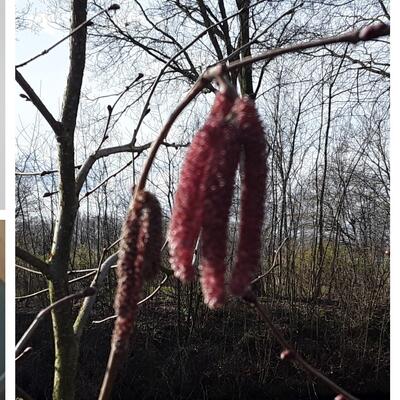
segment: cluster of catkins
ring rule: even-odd
[[[139,191],[131,203],[122,230],[119,256],[117,266],[118,283],[114,306],[117,316],[114,327],[113,340],[113,346],[120,351],[126,351],[134,324],[138,301],[142,290],[143,280],[152,279],[160,269],[160,258],[162,242],[162,217],[160,204],[154,195],[146,191]]]
[[[230,292],[238,297],[245,294],[257,269],[260,256],[262,223],[263,219],[266,182],[266,166],[267,148],[265,135],[253,101],[248,97],[240,98],[228,91],[217,93],[214,104],[204,125],[196,134],[186,155],[181,172],[172,215],[169,232],[170,260],[175,276],[184,282],[192,280],[196,274],[192,261],[195,245],[201,232],[201,249],[200,272],[204,301],[211,308],[219,307],[224,303],[227,241],[229,213],[233,193],[236,171],[240,163],[241,181],[241,200],[239,240],[235,264],[229,284]]]

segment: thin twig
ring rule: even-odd
[[[163,279],[159,284],[154,290],[153,292],[143,299],[138,302],[137,304],[138,306],[146,302],[155,296],[160,290],[166,282],[168,279],[170,275],[166,274]],[[110,320],[113,320],[117,318],[117,315],[113,315],[100,320],[98,320],[92,321],[92,324],[100,324]]]
[[[278,253],[279,255],[280,251],[285,243],[288,239],[288,237],[286,237],[281,243],[278,248],[275,252],[275,254],[272,265],[266,272],[257,277],[252,281],[251,280],[251,285],[252,285],[260,280],[267,275],[274,269],[278,266],[277,261]]]
[[[225,66],[219,64],[208,69],[203,73],[183,100],[182,100],[171,114],[165,124],[162,128],[158,137],[153,143],[150,149],[148,158],[145,164],[136,189],[135,198],[137,192],[144,189],[148,175],[156,154],[160,146],[167,136],[170,129],[177,118],[186,107],[201,91],[211,81],[227,72],[262,60],[269,59],[285,54],[307,49],[338,43],[356,43],[360,41],[366,41],[390,34],[390,27],[388,24],[380,23],[342,34],[300,43],[281,48],[270,50],[254,56],[249,56]]]
[[[25,350],[25,345],[36,329],[39,323],[55,308],[66,302],[87,297],[93,296],[96,292],[94,288],[89,287],[79,292],[68,295],[58,300],[39,312],[31,324],[22,336],[18,342],[15,349],[15,353],[17,357]]]
[[[39,271],[28,268],[17,264],[15,265],[17,269],[20,269],[25,271],[31,273],[39,275],[41,275],[43,274]]]
[[[32,349],[32,347],[29,347],[25,348],[21,354],[15,358],[15,362],[19,361],[26,356],[31,353]]]
[[[263,60],[274,58],[281,55],[300,51],[317,47],[321,47],[337,43],[350,43],[355,44],[361,41],[367,41],[376,39],[382,36],[386,36],[390,34],[390,25],[383,23],[373,24],[360,29],[354,30],[338,35],[312,40],[308,42],[303,42],[280,48],[272,49],[254,56],[249,56],[231,63],[227,67],[228,71],[243,67]],[[368,30],[374,29],[374,24],[377,31],[370,35]]]
[[[50,290],[47,288],[35,292],[27,295],[19,296],[15,297],[15,300],[22,300],[34,297],[41,294],[46,293]],[[68,281],[67,283],[69,284],[77,282],[87,278],[96,274],[97,273],[97,269],[93,270],[88,270],[91,271],[84,275],[73,279]]]
[[[118,9],[114,7],[117,5],[113,5],[106,9],[103,9],[89,19],[85,21],[72,30],[69,34],[65,36],[54,44],[40,53],[24,62],[21,63],[16,66],[16,68],[20,68],[25,66],[38,58],[47,54],[52,50],[85,26],[87,26],[89,22],[90,22],[97,17],[111,9],[115,10]]]
[[[105,179],[92,189],[86,192],[79,200],[79,202],[80,202],[93,193],[106,183],[111,179],[115,177],[120,173],[123,171],[132,164],[133,160],[131,160],[123,166],[116,171],[111,174],[105,178]],[[140,153],[134,157],[137,158]]]
[[[50,271],[48,263],[42,260],[23,249],[18,246],[16,246],[16,257],[19,258],[34,267],[41,273],[48,278],[50,277]]]
[[[277,327],[273,323],[266,305],[261,305],[258,301],[257,297],[251,292],[248,292],[243,298],[246,302],[248,304],[256,309],[259,315],[269,328],[273,335],[283,348],[283,351],[280,358],[289,360],[299,365],[304,370],[320,380],[336,393],[344,396],[346,400],[359,400],[327,377],[320,371],[308,363],[286,339]]]
[[[34,172],[32,172],[16,171],[15,174],[17,176],[23,177],[42,176],[42,177],[48,175],[52,174],[59,173],[59,170],[57,169],[53,169],[55,170],[46,170]],[[77,165],[73,168],[78,169],[82,168],[81,167],[81,165]]]

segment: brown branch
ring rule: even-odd
[[[158,84],[167,68],[182,54],[185,52],[205,35],[211,30],[218,26],[235,17],[241,13],[244,8],[241,9],[216,23],[210,26],[206,29],[199,33],[196,37],[173,56],[170,58],[160,70],[159,73],[151,87],[150,92],[143,107],[143,110],[134,131],[132,142],[133,143],[135,142],[138,132],[146,114],[150,104],[150,101],[153,95]],[[250,5],[250,7],[254,7],[259,4],[266,0],[259,0]],[[201,76],[200,78],[197,80],[201,80]]]
[[[114,4],[107,9],[103,9],[99,12],[79,25],[75,28],[67,35],[48,48],[44,50],[40,53],[28,60],[24,62],[17,65],[16,68],[20,68],[25,66],[38,58],[47,54],[67,39],[69,38],[76,33],[81,29],[89,24],[92,20],[111,9],[114,10],[120,9],[115,7],[118,6]]]
[[[39,97],[17,69],[15,71],[15,77],[17,82],[25,92],[34,105],[48,123],[56,135],[59,135],[62,127],[60,122],[56,120],[47,108]]]
[[[143,146],[135,146],[136,138],[139,130],[148,112],[151,99],[159,82],[167,68],[182,54],[183,54],[192,46],[212,29],[222,24],[240,14],[243,10],[243,8],[207,28],[198,35],[189,43],[183,47],[163,65],[158,74],[151,87],[150,92],[143,107],[143,110],[136,126],[130,143],[120,146],[111,147],[107,149],[100,149],[92,154],[84,163],[76,179],[76,191],[79,193],[88,174],[93,165],[98,159],[114,154],[125,152],[131,152],[131,153],[143,151],[150,147],[151,143],[148,144]],[[254,7],[259,4],[265,2],[265,0],[260,0],[251,4],[249,8]],[[205,86],[209,86],[210,82],[207,81]],[[118,28],[113,20],[110,21]]]
[[[36,329],[38,325],[51,311],[53,309],[65,303],[70,301],[87,297],[95,295],[95,289],[90,287],[77,293],[71,294],[62,298],[55,302],[51,304],[47,307],[39,312],[31,324],[22,336],[18,342],[15,349],[15,353],[17,357],[25,350],[25,345]]]
[[[51,277],[49,266],[46,262],[38,258],[27,251],[23,249],[18,246],[16,246],[16,257],[26,262],[35,268],[40,272],[48,279],[52,278]]]
[[[343,34],[317,39],[310,41],[291,45],[286,47],[269,50],[258,55],[246,57],[240,60],[231,63],[226,67],[229,71],[264,60],[274,58],[283,54],[292,53],[307,49],[324,46],[337,43],[350,43],[355,44],[361,41],[367,41],[376,39],[380,37],[390,35],[390,25],[383,23],[375,24],[369,25],[363,28],[347,32]]]
[[[304,5],[304,3],[302,3],[296,6],[295,6],[282,14],[276,19],[267,27],[261,32],[256,36],[240,47],[238,48],[222,60],[220,61],[223,62],[228,61],[237,56],[238,56],[245,50],[253,44],[258,41],[260,37],[264,35],[267,32],[276,24],[282,19],[286,16],[294,14],[296,10]]]
[[[270,50],[254,56],[245,57],[242,59],[231,63],[225,66],[219,64],[208,69],[203,73],[183,100],[182,100],[171,114],[165,124],[162,128],[158,137],[152,144],[148,158],[145,164],[135,192],[144,189],[148,175],[156,154],[161,144],[166,138],[171,127],[179,115],[206,85],[216,78],[220,78],[227,72],[262,60],[269,59],[285,54],[311,48],[323,46],[336,43],[356,43],[360,41],[367,41],[391,34],[389,24],[379,23],[370,25],[360,29],[351,31],[343,34],[296,44],[286,47]]]
[[[383,0],[379,0],[379,3],[387,19],[390,20],[390,14],[389,14],[387,9],[384,3],[383,4]]]
[[[284,337],[280,330],[276,327],[272,321],[266,305],[261,305],[258,301],[257,297],[251,292],[248,292],[243,298],[250,306],[255,308],[262,320],[267,324],[273,335],[283,348],[280,358],[289,360],[298,365],[304,370],[320,380],[336,393],[342,395],[347,400],[358,400],[358,399],[342,388],[323,374],[323,373],[309,364],[296,350]]]

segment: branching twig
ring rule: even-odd
[[[361,41],[367,41],[376,39],[382,36],[390,35],[390,25],[383,23],[370,25],[360,29],[350,31],[343,34],[317,39],[292,45],[285,47],[269,50],[258,55],[245,57],[242,59],[231,63],[226,67],[229,71],[267,59],[271,59],[284,54],[292,53],[307,49],[329,45],[337,43],[350,43],[355,44]]]
[[[384,23],[380,23],[342,34],[300,43],[267,51],[258,55],[245,57],[242,59],[231,63],[224,67],[221,65],[214,66],[203,73],[186,96],[171,114],[165,124],[162,128],[158,137],[153,143],[150,149],[149,155],[144,166],[140,179],[136,188],[136,191],[144,189],[148,174],[157,152],[161,144],[166,138],[171,127],[176,119],[191,101],[199,94],[206,84],[210,82],[217,77],[229,71],[263,60],[270,59],[281,55],[311,48],[319,47],[336,43],[356,43],[360,41],[366,41],[390,34],[390,26]]]
[[[21,87],[25,92],[34,105],[45,119],[48,123],[56,135],[59,135],[61,128],[61,122],[57,121],[36,93],[24,78],[20,72],[16,68],[15,73],[16,81]]]
[[[107,8],[108,9],[103,9],[99,12],[79,25],[75,28],[67,35],[65,36],[50,47],[44,50],[40,53],[28,60],[24,62],[17,65],[16,68],[20,68],[25,66],[38,58],[47,54],[67,39],[73,35],[81,29],[86,26],[94,19],[104,13],[105,13],[110,10],[115,10],[119,9],[119,5],[115,4],[114,4]]]
[[[15,297],[15,300],[23,300],[34,297],[41,294],[46,293],[50,290],[47,288],[46,288],[33,293],[27,295],[19,296]],[[96,274],[97,270],[88,270],[91,272],[89,272],[84,275],[73,279],[68,281],[67,283],[69,284],[74,283],[78,281],[80,281]]]
[[[254,279],[251,283],[251,285],[252,285],[260,280],[267,275],[280,264],[277,264],[277,258],[283,246],[288,239],[288,237],[286,237],[281,243],[278,248],[275,252],[275,254],[272,265],[266,272],[260,275]]]
[[[47,315],[55,308],[66,302],[87,297],[93,296],[95,293],[95,289],[90,287],[77,293],[71,294],[51,304],[47,307],[39,312],[32,323],[25,332],[18,342],[16,346],[15,353],[17,357],[25,350],[25,345],[36,329],[38,325],[44,318]]]
[[[243,298],[248,304],[256,309],[259,315],[269,328],[273,335],[283,348],[280,358],[289,360],[299,365],[303,369],[324,383],[336,393],[343,395],[346,400],[359,400],[328,378],[320,371],[309,364],[296,350],[284,337],[280,330],[276,327],[272,321],[266,306],[259,303],[257,297],[252,292],[248,292]]]
[[[43,275],[40,271],[31,269],[17,264],[15,265],[17,269],[20,269],[25,271],[31,273],[39,275]]]
[[[16,257],[17,257],[26,262],[35,268],[40,272],[47,278],[50,278],[50,273],[49,266],[47,263],[40,259],[23,249],[18,246],[16,246]]]
[[[138,306],[146,302],[155,296],[160,290],[167,281],[170,275],[166,274],[163,279],[159,284],[154,290],[153,292],[148,295],[148,296],[141,300],[137,303]],[[98,320],[92,321],[92,324],[100,324],[110,320],[113,320],[117,318],[117,315],[113,315],[100,320]]]

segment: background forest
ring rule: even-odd
[[[242,0],[119,1],[120,10],[102,13],[72,37],[68,79],[59,71],[65,87],[63,105],[39,96],[46,83],[46,69],[56,61],[52,52],[32,62],[47,66],[42,76],[25,66],[18,67],[17,105],[16,216],[17,267],[16,272],[17,340],[23,334],[38,311],[61,296],[86,288],[92,281],[98,268],[106,264],[95,302],[82,315],[81,300],[53,312],[53,327],[62,320],[77,350],[68,358],[78,373],[64,383],[53,370],[58,343],[54,348],[51,318],[45,319],[30,340],[31,352],[16,363],[18,393],[37,399],[97,399],[109,352],[116,278],[114,269],[116,245],[134,184],[139,177],[150,146],[170,114],[207,67],[221,61],[232,61],[271,49],[338,34],[375,22],[391,20],[387,0],[256,1]],[[389,264],[390,178],[389,155],[389,38],[354,44],[339,43],[300,51],[252,64],[230,75],[240,92],[254,97],[271,149],[268,161],[269,170],[260,277],[253,287],[261,302],[269,304],[274,322],[312,364],[363,399],[389,398]],[[262,321],[240,301],[233,299],[220,311],[210,311],[204,306],[198,281],[184,287],[172,276],[161,274],[144,289],[143,298],[162,285],[154,296],[140,306],[131,354],[114,390],[114,399],[171,399],[327,399],[335,396],[304,372],[279,359],[280,348]],[[159,198],[167,230],[183,157],[194,134],[203,123],[215,96],[215,86],[209,85],[180,115],[158,153],[149,175],[147,188]],[[22,1],[17,3],[17,32],[39,37],[44,21],[60,38],[68,34],[71,14],[74,27],[85,20],[86,1],[47,0],[39,3]],[[232,266],[237,240],[240,195],[238,178],[230,217],[228,266]],[[111,5],[105,1],[87,1],[87,19]],[[163,266],[169,270],[168,248],[163,251]],[[16,48],[25,47],[24,40],[19,40]]]

